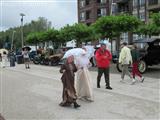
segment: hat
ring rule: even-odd
[[[104,42],[102,43],[99,44],[101,45],[106,45]]]
[[[100,45],[106,45],[106,44],[102,39],[100,42]]]

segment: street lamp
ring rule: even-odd
[[[14,37],[14,33],[17,31],[14,30],[12,34],[12,38],[11,47],[11,52],[13,49],[13,45]]]
[[[20,13],[21,19],[21,35],[22,47],[22,49],[24,45],[23,34],[23,17],[26,15],[22,13]]]

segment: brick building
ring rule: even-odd
[[[85,23],[85,24],[90,25],[90,24],[95,22],[98,18],[102,16],[106,16],[110,14],[110,9],[109,0],[78,0],[78,22]]]
[[[78,22],[87,24],[88,25],[95,22],[99,17],[104,16],[112,15],[116,15],[124,13],[127,13],[137,17],[138,18],[142,21],[146,23],[149,21],[149,13],[152,12],[160,12],[160,0],[78,0]],[[121,41],[125,41],[129,43],[131,43],[135,40],[140,39],[138,38],[142,38],[145,36],[140,36],[130,33],[123,33],[119,39],[118,42],[118,46],[117,43],[116,37],[113,41],[113,46],[112,48],[118,49],[119,47],[119,42]]]

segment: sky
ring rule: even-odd
[[[0,31],[5,30],[11,27],[20,26],[21,23],[20,18],[21,20],[20,13],[24,13],[26,15],[24,18],[24,24],[27,23],[32,22],[30,21],[38,19],[38,17],[44,17],[48,19],[48,20],[52,22],[52,27],[54,27],[58,29],[62,27],[67,24],[72,24],[77,22],[78,21],[77,14],[77,0],[0,0]]]

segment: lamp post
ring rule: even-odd
[[[13,49],[13,45],[14,37],[14,33],[17,31],[13,31],[12,35],[11,48],[11,52]]]
[[[22,47],[22,49],[24,45],[23,34],[23,17],[26,15],[22,13],[20,13],[21,19],[21,35]]]

